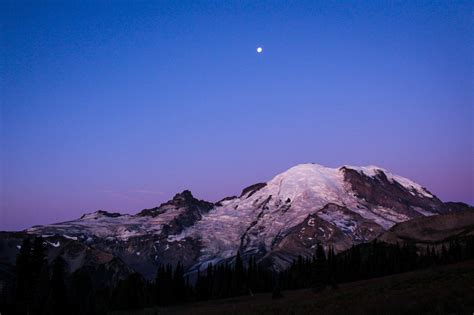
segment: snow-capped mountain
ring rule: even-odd
[[[333,246],[338,250],[345,250],[354,243],[369,241],[385,230],[397,223],[419,216],[431,215],[449,211],[441,201],[424,188],[408,179],[398,176],[378,167],[356,167],[346,166],[334,169],[315,164],[302,164],[294,167],[278,175],[266,183],[257,184],[244,189],[239,197],[225,199],[217,203],[216,207],[195,224],[177,235],[172,235],[167,238],[173,242],[179,242],[187,238],[198,239],[203,243],[198,261],[204,263],[233,257],[238,249],[244,255],[256,255],[261,261],[279,268],[285,268],[298,254],[311,255],[317,242]]]
[[[83,215],[80,219],[51,225],[37,226],[27,229],[25,233],[43,236],[49,246],[59,253],[64,241],[80,242],[91,248],[112,254],[130,267],[152,278],[158,264],[182,262],[189,272],[204,267],[208,264],[231,260],[239,250],[243,257],[255,256],[260,263],[279,270],[286,268],[297,255],[312,255],[318,241],[327,246],[332,246],[338,251],[346,249],[355,243],[370,241],[397,223],[418,217],[450,212],[465,207],[458,204],[444,203],[426,189],[412,181],[375,166],[361,167],[345,166],[338,168],[329,168],[315,164],[302,164],[291,168],[265,183],[259,183],[245,188],[239,196],[228,197],[216,203],[197,200],[188,190],[176,195],[173,199],[155,208],[144,210],[135,215],[124,215],[102,211]]]

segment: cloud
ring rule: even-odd
[[[164,193],[161,191],[156,191],[148,190],[139,189],[131,191],[130,192],[130,193],[145,194],[160,195]]]
[[[102,190],[98,192],[103,193],[104,193],[115,198],[118,198],[130,200],[135,200],[140,197],[137,196],[139,195],[162,195],[163,193],[162,191],[158,191],[143,189],[136,189],[125,191],[120,191],[110,190],[106,189],[108,190]]]

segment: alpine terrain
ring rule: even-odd
[[[315,164],[302,164],[293,167],[264,183],[258,183],[245,188],[239,196],[228,197],[214,203],[196,199],[191,192],[186,190],[175,195],[173,199],[154,208],[143,210],[134,215],[126,215],[102,211],[86,214],[76,220],[48,225],[33,227],[21,232],[0,232],[0,261],[3,266],[13,266],[24,236],[31,235],[42,236],[47,246],[50,261],[60,254],[67,260],[70,271],[85,267],[105,275],[109,273],[116,276],[134,269],[148,278],[154,278],[158,264],[183,264],[186,271],[191,274],[211,263],[215,264],[233,260],[238,251],[244,260],[252,256],[262,265],[278,270],[284,270],[298,255],[311,256],[318,242],[327,248],[331,245],[337,253],[347,249],[354,244],[370,241],[383,234],[385,238],[396,238],[400,233],[386,233],[393,225],[416,218],[468,210],[470,206],[460,203],[444,203],[422,186],[410,180],[375,166],[361,167],[345,166],[338,168],[329,168]]]

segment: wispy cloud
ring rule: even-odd
[[[129,192],[132,193],[141,194],[145,194],[160,195],[164,193],[161,191],[146,190],[142,189],[136,189],[138,190],[133,190]]]
[[[115,191],[109,190],[103,190],[98,192],[103,193],[104,193],[108,195],[110,197],[116,198],[129,200],[133,200],[135,198],[130,197],[127,193]]]
[[[119,198],[123,199],[132,200],[139,198],[139,195],[161,195],[164,193],[161,191],[150,190],[144,189],[136,189],[124,191],[118,191],[106,189],[107,190],[100,190],[99,193],[104,193],[115,198]]]

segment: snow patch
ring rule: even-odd
[[[168,242],[178,242],[183,240],[186,236],[184,232],[181,233],[176,235],[169,235],[167,239]]]
[[[58,241],[57,241],[54,243],[47,241],[48,244],[56,248],[58,248],[60,246],[60,242]]]
[[[436,215],[435,213],[429,212],[419,207],[412,207],[412,209],[413,209],[419,213],[425,216],[429,216]]]
[[[73,236],[68,236],[70,235],[63,234],[63,237],[67,239],[74,240],[78,240],[78,238]]]

